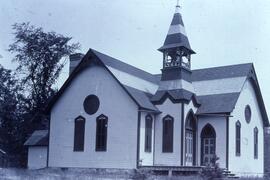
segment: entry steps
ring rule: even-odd
[[[227,178],[232,179],[236,179],[241,178],[235,175],[237,174],[230,173],[232,172],[226,169],[222,169],[223,175]]]

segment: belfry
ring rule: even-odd
[[[191,77],[192,73],[191,66],[191,55],[196,53],[192,49],[190,45],[183,21],[181,13],[181,7],[178,0],[173,18],[170,25],[169,30],[165,39],[163,46],[157,49],[163,53],[163,66],[162,70],[161,79],[158,90],[155,94],[151,101],[155,102],[160,101],[162,97],[166,94],[171,98],[176,101],[180,99],[186,99],[190,100],[190,99],[194,94],[194,89],[192,85],[192,81]]]

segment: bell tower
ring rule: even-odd
[[[159,150],[160,146],[156,146],[156,151],[158,154],[156,161],[157,165],[159,156],[164,156],[164,159],[171,155],[167,153],[165,154],[159,152],[168,152],[163,150],[163,147],[172,147],[171,150],[175,147],[179,148],[179,151],[168,151],[172,155],[171,157],[175,159],[175,163],[184,166],[193,166],[198,164],[198,158],[196,157],[197,151],[196,147],[197,137],[197,121],[193,112],[196,112],[200,104],[197,98],[192,82],[191,59],[191,55],[196,53],[191,49],[185,29],[181,14],[180,12],[181,8],[178,1],[176,8],[170,27],[163,45],[159,50],[163,53],[163,67],[158,89],[151,99],[152,103],[162,112],[156,116],[155,123],[156,132],[157,136],[155,144],[162,144],[162,149]],[[175,143],[172,137],[164,140],[158,137],[166,137],[162,133],[164,131],[164,127],[169,126],[170,118],[173,125],[173,122],[177,123],[177,130],[176,135],[180,140]],[[173,128],[167,131],[174,133]],[[173,142],[176,144],[170,143],[165,143],[163,142]],[[163,159],[159,162],[164,163]]]
[[[191,49],[190,45],[185,29],[181,13],[180,14],[181,8],[178,1],[174,15],[168,32],[166,38],[162,47],[157,50],[161,51],[163,54],[163,63],[162,76],[161,80],[164,81],[168,80],[183,79],[189,81],[191,77],[191,63],[191,55],[196,53]]]
[[[196,96],[194,88],[192,84],[191,58],[192,54],[195,54],[190,45],[188,37],[186,33],[181,13],[181,8],[178,1],[174,15],[170,25],[169,30],[165,39],[163,46],[158,49],[159,51],[163,53],[163,66],[161,75],[161,79],[159,83],[159,87],[152,99],[153,102],[157,104],[162,102],[165,98],[163,97],[169,96],[173,101],[177,102],[186,99],[188,102],[191,98]]]

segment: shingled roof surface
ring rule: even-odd
[[[201,69],[193,70],[192,73],[192,81],[196,81],[211,80],[216,79],[231,78],[236,77],[247,76],[249,73],[252,67],[252,63],[248,63],[246,64],[242,64],[226,66],[217,67]]]
[[[198,109],[196,114],[207,114],[224,113],[228,113],[232,112],[235,106],[240,93],[229,93],[225,94],[217,94],[213,95],[199,96],[197,97],[201,105]]]
[[[145,93],[145,92],[139,90],[128,86],[125,86],[125,87],[127,90],[137,102],[142,108],[150,110],[157,112],[159,112],[159,111],[151,102],[149,97],[150,95]]]
[[[47,146],[48,144],[48,130],[36,130],[27,140],[24,144],[24,145],[29,146]]]
[[[215,67],[202,69],[198,69],[192,70],[192,81],[199,81],[210,80],[219,79],[230,78],[247,76],[249,73],[252,67],[252,63],[248,63],[244,64],[241,64],[226,66]],[[155,74],[154,76],[158,79],[160,80],[161,78],[161,74]]]
[[[116,59],[112,57],[99,52],[95,50],[91,49],[94,54],[107,66],[109,66],[119,70],[135,76],[145,80],[149,81],[153,83],[158,84],[159,80],[158,78],[157,78],[152,74],[140,69],[128,64]]]

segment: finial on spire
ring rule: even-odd
[[[179,0],[177,0],[177,4],[176,7],[180,7],[180,5]]]
[[[181,9],[180,2],[179,1],[181,0],[177,0],[177,3],[175,13],[180,13]]]

